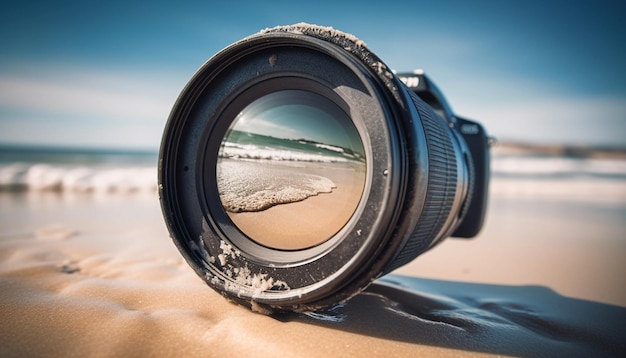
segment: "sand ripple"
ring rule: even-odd
[[[385,357],[505,355],[509,356],[626,357],[626,307],[566,297],[544,286],[520,286],[468,283],[391,275],[377,281],[364,292],[344,304],[311,314],[265,316],[231,303],[209,288],[181,258],[164,228],[158,225],[161,219],[156,203],[149,210],[127,199],[118,202],[101,201],[90,205],[95,217],[85,225],[78,209],[54,217],[64,224],[61,231],[75,233],[56,239],[35,234],[38,225],[24,233],[20,226],[5,218],[0,231],[0,357],[87,356],[255,357],[279,356],[294,357]],[[98,211],[104,204],[107,212],[134,221],[130,227],[112,216],[102,219]],[[51,206],[28,206],[32,210],[50,210]],[[54,207],[54,213],[66,207],[64,202]],[[13,200],[10,212],[21,209]],[[142,220],[141,209],[147,214]]]

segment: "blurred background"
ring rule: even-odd
[[[622,347],[612,343],[625,324],[596,310],[598,303],[626,307],[626,87],[626,2],[617,0],[521,1],[483,0],[394,0],[238,1],[0,0],[0,293],[0,308],[6,312],[0,327],[0,352],[36,352],[94,352],[131,347],[164,354],[182,346],[204,347],[189,343],[189,337],[230,349],[224,334],[209,335],[208,327],[215,325],[238,344],[257,328],[248,317],[202,301],[204,285],[184,263],[165,226],[157,194],[157,161],[162,132],[176,98],[192,75],[212,55],[232,43],[265,28],[302,22],[333,27],[357,36],[391,68],[400,72],[423,69],[443,92],[456,114],[480,122],[498,142],[492,147],[491,180],[487,217],[480,235],[472,240],[449,239],[387,276],[416,293],[416,303],[450,316],[449,322],[479,322],[462,331],[451,325],[470,349],[516,355],[517,349],[499,351],[497,344],[524,347],[533,335],[559,349],[569,347]],[[400,294],[380,301],[385,312],[401,314],[402,321],[423,325],[433,315],[420,313]],[[401,327],[364,340],[378,346],[386,336],[395,348],[407,338]],[[444,334],[439,323],[415,336],[434,335],[434,341],[452,347],[458,339]],[[381,311],[357,304],[344,312],[373,316],[345,322],[379,321]],[[158,335],[144,339],[134,333],[155,322]],[[249,347],[282,347],[252,335]],[[593,305],[571,305],[557,295],[592,301]],[[327,349],[359,345],[341,340]],[[378,332],[367,324],[356,333]],[[462,285],[458,282],[483,283],[497,286]],[[590,310],[573,315],[578,306]],[[343,329],[334,320],[326,325]]]
[[[188,79],[203,62],[229,44],[264,28],[304,21],[335,28],[358,36],[393,69],[400,71],[424,69],[443,91],[456,113],[481,121],[489,131],[501,141],[565,145],[624,146],[626,141],[626,26],[623,21],[625,5],[618,1],[428,1],[388,1],[377,4],[365,4],[360,1],[190,1],[180,2],[158,1],[130,3],[126,1],[26,1],[1,1],[0,31],[0,143],[8,144],[157,150],[162,130],[173,103]]]
[[[28,1],[2,1],[0,16],[0,180],[0,187],[94,190],[135,190],[156,185],[155,175],[148,171],[67,171],[63,164],[120,167],[155,167],[162,132],[173,104],[189,78],[208,58],[233,42],[267,27],[302,22],[330,26],[358,36],[393,69],[400,71],[423,69],[439,85],[456,113],[481,122],[498,143],[494,148],[493,178],[509,179],[492,186],[494,193],[567,197],[575,194],[621,202],[626,200],[623,187],[616,189],[626,178],[625,154],[626,131],[626,26],[622,20],[626,6],[618,1],[579,0],[566,2],[526,1],[388,1],[383,4],[364,4],[359,1],[249,1],[229,2],[205,1],[130,3],[123,1]],[[575,188],[564,187],[559,180],[565,177],[579,179]],[[536,179],[548,179],[547,185],[538,186]],[[44,163],[55,164],[52,168],[32,165]],[[595,195],[600,186],[604,195]]]
[[[175,99],[196,69],[219,50],[240,39],[267,27],[304,22],[332,27],[356,35],[391,68],[401,72],[422,69],[438,84],[457,114],[481,122],[498,143],[493,149],[490,207],[482,237],[472,243],[448,243],[428,254],[406,273],[487,282],[543,284],[575,295],[626,305],[626,294],[623,290],[626,208],[626,31],[624,2],[603,0],[543,1],[393,1],[374,3],[359,1],[164,1],[134,2],[114,0],[0,1],[0,192],[0,226],[3,232],[29,230],[59,219],[55,211],[73,206],[67,217],[92,210],[104,201],[67,200],[70,193],[149,193],[149,210],[126,211],[133,195],[106,199],[117,208],[95,214],[91,221],[127,223],[148,211],[144,224],[162,223],[156,200],[156,163],[162,132]],[[585,274],[567,282],[562,279],[585,264]],[[462,257],[450,261],[452,251],[464,253]],[[452,262],[442,271],[441,259]],[[61,197],[40,193],[69,193]]]

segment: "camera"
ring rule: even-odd
[[[195,73],[177,99],[164,130],[159,157],[159,195],[164,218],[173,241],[190,266],[211,287],[227,298],[258,312],[312,311],[345,301],[365,289],[372,281],[419,256],[448,236],[473,237],[480,231],[485,217],[489,177],[489,139],[481,124],[454,115],[441,92],[422,72],[394,74],[360,39],[332,28],[301,23],[267,29],[236,42],[212,57]]]

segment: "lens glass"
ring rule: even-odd
[[[221,202],[230,219],[248,238],[265,247],[282,250],[301,250],[323,243],[341,230],[353,215],[362,196],[365,183],[365,159],[363,142],[350,117],[334,102],[319,94],[302,90],[282,90],[264,96],[250,103],[237,115],[222,142],[217,163],[217,184]]]

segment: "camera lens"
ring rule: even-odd
[[[465,142],[454,127],[455,123],[441,117],[406,86],[358,38],[329,28],[303,24],[268,29],[230,45],[207,61],[189,81],[173,107],[163,135],[159,160],[159,193],[164,218],[175,245],[192,268],[209,286],[237,303],[265,312],[314,310],[347,300],[367,287],[373,280],[408,262],[454,232],[464,218],[471,201],[474,172]]]
[[[328,240],[343,228],[354,212],[362,195],[365,179],[365,159],[362,141],[350,118],[337,104],[316,93],[300,90],[282,90],[265,95],[255,100],[238,113],[221,144],[217,162],[217,184],[220,200],[230,219],[242,233],[260,245],[279,250],[298,250],[315,246]]]

